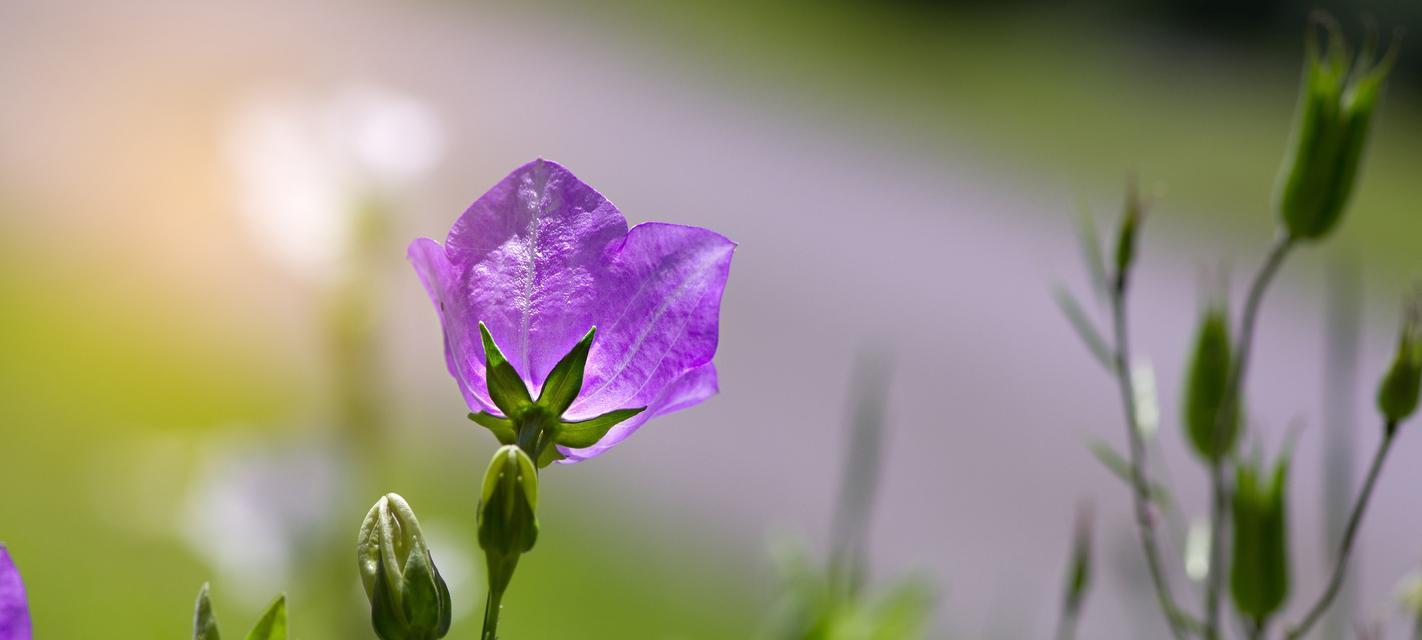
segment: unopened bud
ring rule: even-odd
[[[412,509],[399,494],[390,493],[380,498],[367,515],[361,527],[358,543],[358,565],[363,585],[372,608],[372,624],[377,635],[384,640],[436,640],[447,635],[451,621],[451,601],[449,592],[435,565],[419,524]]]
[[[1380,382],[1377,398],[1378,407],[1391,428],[1410,417],[1417,409],[1419,402],[1419,389],[1422,385],[1422,294],[1411,303],[1404,316],[1396,354],[1389,369]]]
[[[1222,305],[1212,304],[1203,312],[1185,379],[1184,402],[1184,422],[1191,447],[1202,459],[1213,462],[1218,460],[1233,449],[1239,430],[1239,403],[1228,399],[1233,354],[1227,315]],[[1229,411],[1228,415],[1221,416],[1221,411]]]
[[[478,541],[486,556],[490,596],[497,601],[509,584],[521,554],[530,551],[536,542],[539,528],[536,516],[538,492],[538,475],[533,462],[523,450],[514,445],[506,445],[497,450],[487,470],[482,488],[478,512]]]
[[[1287,598],[1290,587],[1286,502],[1288,458],[1287,454],[1280,457],[1271,474],[1266,475],[1259,459],[1239,463],[1232,503],[1234,539],[1230,576],[1231,595],[1238,611],[1255,620],[1263,620],[1280,608]]]
[[[1350,54],[1339,26],[1328,16],[1314,18],[1327,31],[1327,43],[1321,52],[1313,29],[1309,33],[1307,60],[1292,136],[1276,188],[1275,200],[1285,226],[1292,238],[1307,240],[1323,238],[1334,228],[1344,212],[1355,185],[1373,114],[1379,102],[1384,83],[1396,57],[1396,41],[1386,54],[1376,58],[1371,39],[1355,60]]]

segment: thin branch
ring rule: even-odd
[[[1285,636],[1287,640],[1295,640],[1304,636],[1327,610],[1335,598],[1343,583],[1348,563],[1362,517],[1370,500],[1384,461],[1394,439],[1396,424],[1386,424],[1383,438],[1373,458],[1360,493],[1352,509],[1329,582],[1325,590],[1300,623],[1291,627]]]
[[[1259,313],[1265,292],[1294,244],[1292,236],[1281,232],[1271,246],[1264,261],[1252,282],[1244,305],[1234,363],[1216,421],[1213,437],[1217,439],[1223,438],[1231,417],[1235,415],[1243,394],[1243,388]],[[1211,466],[1211,481],[1212,495],[1210,560],[1206,591],[1206,636],[1211,639],[1219,637],[1219,622],[1223,580],[1223,532],[1228,503],[1228,494],[1222,460],[1216,460]]]
[[[1130,374],[1130,352],[1125,298],[1127,287],[1126,274],[1118,274],[1111,298],[1114,338],[1114,372],[1120,392],[1128,435],[1132,493],[1138,532],[1159,605],[1165,614],[1172,636],[1178,640],[1187,638],[1186,627],[1190,625],[1188,615],[1181,611],[1175,602],[1161,562],[1158,537],[1153,517],[1150,512],[1150,488],[1144,466],[1144,442],[1138,426],[1135,394]]]

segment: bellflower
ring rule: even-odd
[[[0,544],[0,640],[31,640],[31,626],[24,586],[20,575],[4,546]]]
[[[557,451],[571,463],[599,455],[635,432],[646,420],[694,405],[717,393],[717,374],[712,360],[717,346],[720,303],[736,243],[704,228],[648,222],[629,229],[621,212],[597,191],[554,162],[539,159],[517,168],[471,205],[453,224],[444,245],[423,237],[412,244],[408,254],[436,308],[443,327],[447,365],[470,407],[487,427],[508,414],[491,394],[485,368],[494,363],[495,397],[507,380],[500,372],[510,365],[528,391],[516,390],[519,398],[543,397],[542,388],[560,361],[586,358],[576,396],[553,417],[568,425],[616,417],[615,425],[594,441],[558,440]]]

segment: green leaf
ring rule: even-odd
[[[1133,484],[1130,462],[1103,440],[1097,438],[1093,438],[1087,441],[1088,450],[1113,474],[1129,485]],[[1150,481],[1148,489],[1148,498],[1164,509],[1170,505],[1171,499],[1168,491],[1162,483]]]
[[[247,635],[247,640],[286,640],[288,636],[287,627],[287,617],[286,598],[284,594],[279,596],[269,607],[252,631]]]
[[[502,445],[514,444],[516,440],[516,429],[513,421],[507,418],[496,416],[487,412],[469,413],[469,419],[490,431]]]
[[[1073,295],[1065,287],[1058,285],[1053,293],[1059,308],[1075,330],[1079,337],[1098,362],[1109,370],[1114,370],[1112,350],[1108,345]]]
[[[1099,300],[1107,294],[1109,289],[1108,275],[1097,229],[1094,218],[1083,200],[1079,205],[1076,230],[1083,261],[1087,267],[1094,293]]]
[[[615,410],[585,421],[577,422],[562,422],[556,432],[555,442],[560,445],[575,449],[590,447],[598,442],[607,432],[610,428],[644,411],[646,407],[639,408]]]
[[[508,362],[495,343],[485,325],[481,322],[479,326],[486,358],[486,383],[489,394],[494,403],[506,416],[515,417],[520,415],[529,407],[533,405],[533,401],[525,384],[513,366]]]
[[[209,597],[209,584],[204,583],[198,595],[194,620],[194,640],[221,640],[215,616],[212,609]]]
[[[553,368],[546,379],[537,401],[538,405],[548,410],[555,416],[561,416],[572,404],[581,390],[584,378],[584,371],[589,351],[597,328],[593,326],[586,334]]]

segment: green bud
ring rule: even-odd
[[[1116,286],[1119,290],[1124,287],[1127,273],[1135,261],[1138,232],[1141,220],[1144,214],[1144,204],[1140,197],[1136,182],[1133,178],[1128,183],[1126,198],[1121,222],[1118,231],[1114,259],[1116,271]]]
[[[487,470],[482,489],[478,514],[478,535],[480,546],[487,552],[511,556],[527,552],[535,545],[538,532],[536,513],[538,493],[538,476],[533,462],[523,450],[513,445],[505,445],[496,452]]]
[[[1189,442],[1197,455],[1207,461],[1216,462],[1233,449],[1239,433],[1239,403],[1233,401],[1229,416],[1222,420],[1220,415],[1226,400],[1233,362],[1233,352],[1227,315],[1222,305],[1212,304],[1205,309],[1196,334],[1194,347],[1185,377],[1183,420]]]
[[[1291,139],[1276,187],[1275,200],[1287,231],[1296,239],[1316,240],[1326,236],[1341,218],[1353,190],[1373,115],[1380,98],[1383,85],[1396,57],[1395,43],[1381,58],[1376,58],[1371,38],[1356,60],[1350,57],[1345,40],[1337,23],[1325,16],[1314,18],[1327,32],[1326,51],[1320,52],[1315,31],[1311,27],[1307,42],[1307,60]]]
[[[368,513],[361,527],[358,542],[358,566],[364,589],[371,605],[373,627],[381,640],[434,640],[447,635],[451,620],[451,602],[448,590],[436,567],[414,512],[401,496],[390,493],[380,498]]]
[[[1234,540],[1230,577],[1231,596],[1238,610],[1256,621],[1262,621],[1280,608],[1287,598],[1290,586],[1286,501],[1288,454],[1280,455],[1271,475],[1266,477],[1258,459],[1238,464],[1236,485],[1232,500]]]
[[[1419,389],[1422,385],[1422,296],[1418,296],[1405,313],[1396,354],[1390,367],[1380,382],[1377,398],[1379,410],[1392,428],[1408,418],[1416,411],[1419,403]]]

